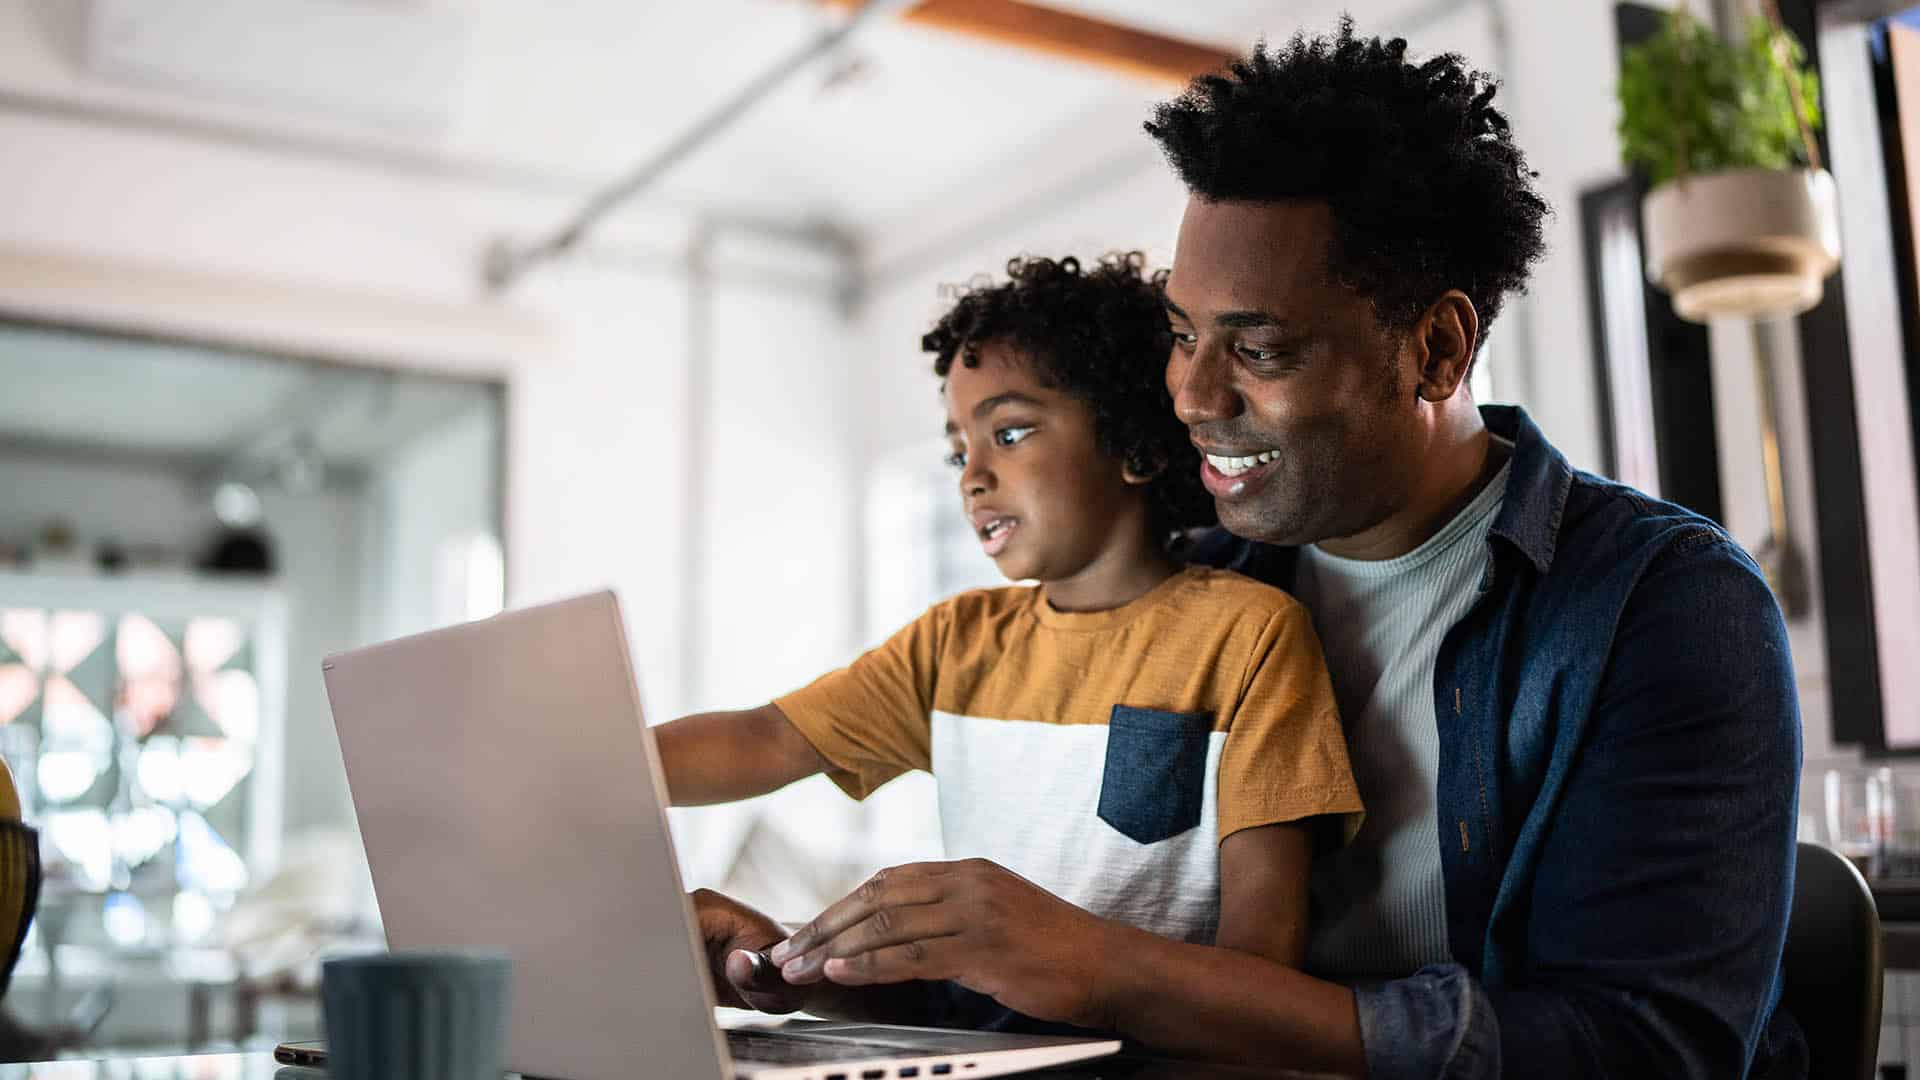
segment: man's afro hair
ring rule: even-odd
[[[1459,288],[1474,303],[1484,329],[1497,316],[1506,293],[1524,290],[1531,265],[1544,253],[1543,218],[1549,213],[1502,112],[1493,106],[1496,84],[1452,53],[1411,63],[1405,39],[1358,38],[1348,17],[1332,37],[1297,35],[1276,52],[1261,44],[1221,75],[1201,76],[1180,97],[1159,105],[1146,126],[1192,194],[1211,201],[1321,200],[1331,205],[1336,235],[1328,266],[1333,279],[1372,301],[1379,317],[1389,326],[1408,328],[1445,291]]]

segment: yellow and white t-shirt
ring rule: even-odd
[[[1091,912],[1181,940],[1210,943],[1218,925],[1218,842],[1237,830],[1325,815],[1357,815],[1361,809],[1321,648],[1305,607],[1277,589],[1230,572],[1193,566],[1121,608],[1095,613],[1060,613],[1045,602],[1044,589],[1013,586],[968,592],[944,601],[858,660],[775,702],[828,762],[833,780],[857,799],[908,769],[930,770],[937,779],[946,856],[990,859]]]

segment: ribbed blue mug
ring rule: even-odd
[[[342,957],[322,962],[322,987],[329,1073],[334,1080],[499,1080],[504,1067],[512,966],[506,953],[485,948],[411,951]]]

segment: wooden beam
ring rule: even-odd
[[[1197,75],[1219,71],[1240,58],[1240,54],[1021,0],[922,0],[899,16],[905,21],[1157,81],[1184,84]],[[829,6],[846,9],[858,6],[860,0],[821,0]]]

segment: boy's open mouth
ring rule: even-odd
[[[1019,519],[1008,516],[996,516],[982,524],[976,525],[976,531],[985,552],[989,557],[997,556],[1005,549],[1019,525]]]

